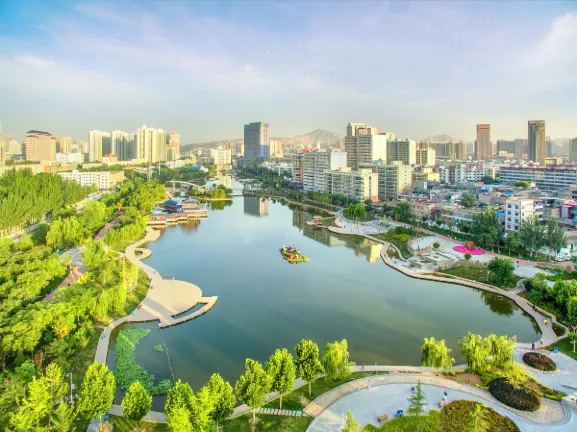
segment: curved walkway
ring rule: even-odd
[[[379,425],[378,418],[387,413],[391,419],[399,408],[407,411],[410,386],[416,384],[420,379],[427,397],[428,405],[427,410],[438,409],[437,404],[443,397],[443,392],[447,391],[449,400],[462,399],[479,401],[494,409],[502,415],[510,417],[520,428],[522,432],[534,432],[543,430],[554,431],[574,431],[577,419],[572,409],[558,402],[543,399],[543,405],[539,411],[532,413],[515,410],[497,401],[487,392],[475,387],[427,374],[416,375],[391,374],[365,378],[348,383],[336,388],[314,400],[305,410],[307,414],[317,416],[306,432],[335,432],[340,430],[347,412],[349,408],[363,429],[367,424]],[[369,378],[371,382],[371,390],[367,389]]]

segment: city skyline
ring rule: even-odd
[[[281,3],[129,2],[103,4],[31,1],[4,3],[0,38],[6,48],[0,57],[3,73],[0,82],[0,95],[4,102],[0,112],[5,132],[22,139],[27,129],[46,130],[57,136],[83,137],[90,130],[131,130],[131,125],[155,123],[180,132],[183,144],[242,137],[242,125],[254,119],[265,119],[273,126],[270,137],[290,137],[319,128],[344,133],[341,124],[362,120],[403,137],[418,139],[443,134],[474,142],[476,124],[491,124],[491,136],[504,139],[525,138],[528,119],[546,119],[548,136],[573,138],[577,108],[573,102],[577,96],[577,6],[572,2],[491,3],[487,2],[418,3],[398,2]]]

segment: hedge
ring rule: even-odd
[[[522,357],[524,362],[531,367],[543,371],[554,371],[557,369],[556,364],[552,359],[542,354],[535,352],[527,352]]]
[[[489,392],[499,401],[513,408],[524,411],[537,411],[541,406],[541,402],[539,398],[530,388],[524,387],[516,387],[505,378],[497,378],[489,383]]]
[[[483,406],[482,416],[488,423],[488,431],[511,432],[520,432],[515,423],[510,419],[501,415],[491,408],[485,406],[477,402],[468,400],[456,400],[446,405],[441,412],[441,430],[444,432],[460,432],[469,430],[470,426],[470,413],[474,411],[475,406],[479,404]]]

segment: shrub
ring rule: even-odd
[[[456,400],[446,405],[441,412],[441,427],[444,432],[460,432],[469,430],[470,426],[470,416],[478,402],[466,400]],[[487,424],[487,430],[503,432],[518,432],[519,430],[513,421],[508,418],[504,417],[491,408],[487,407],[483,405],[482,415]]]
[[[524,362],[531,367],[543,371],[556,371],[556,364],[553,360],[546,356],[542,354],[534,352],[527,352],[522,357]]]
[[[489,383],[489,392],[499,401],[513,408],[525,411],[536,411],[541,407],[541,402],[537,395],[530,389],[526,387],[516,387],[505,378],[497,378]]]
[[[437,249],[440,247],[440,243],[438,242],[434,242],[433,245],[434,248]]]

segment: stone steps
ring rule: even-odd
[[[283,410],[272,408],[259,408],[259,409],[255,411],[260,414],[272,415],[279,416],[284,416],[303,417],[308,416],[303,411],[291,410]]]

